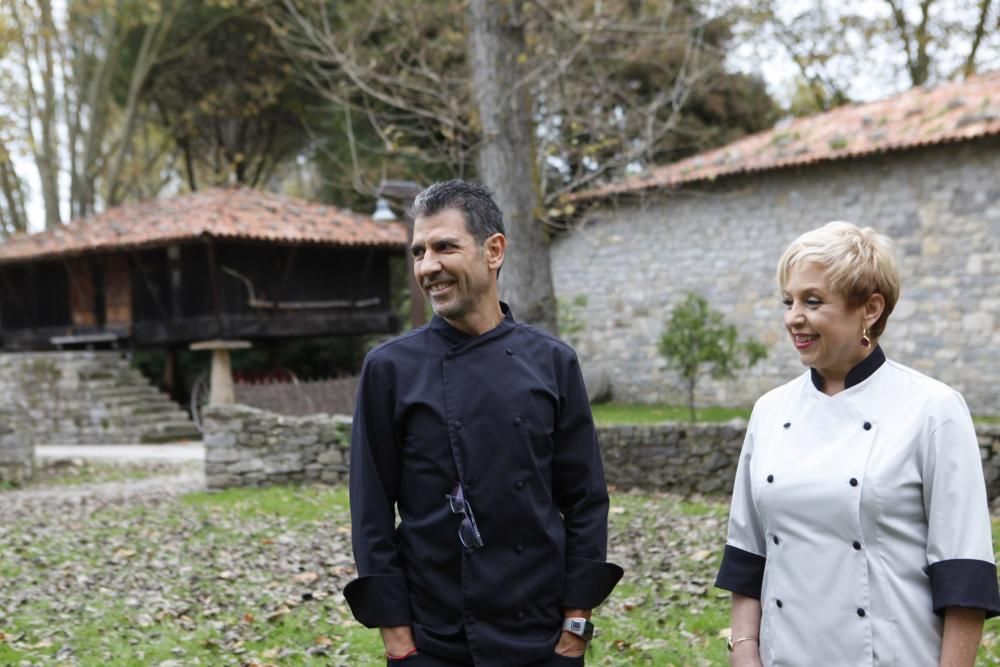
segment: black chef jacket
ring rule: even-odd
[[[608,495],[588,399],[576,356],[570,347],[551,335],[515,321],[503,303],[504,318],[495,329],[476,337],[457,330],[440,317],[369,352],[363,367],[353,423],[350,480],[353,549],[359,575],[344,591],[356,619],[368,627],[410,625],[420,651],[480,667],[515,667],[550,657],[560,635],[564,608],[592,609],[605,599],[622,575],[621,567],[606,562]],[[461,480],[484,543],[483,549],[466,550],[457,536],[461,515],[452,514],[446,497]]]

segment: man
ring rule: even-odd
[[[436,314],[430,323],[373,349],[363,366],[352,432],[350,485],[353,547],[359,575],[344,591],[355,617],[366,626],[380,628],[389,663],[427,667],[541,667],[582,665],[590,633],[590,610],[604,600],[623,573],[606,559],[608,496],[588,400],[575,353],[559,339],[516,321],[498,297],[497,278],[507,249],[501,213],[485,187],[461,181],[449,181],[430,186],[414,201],[413,270]]]

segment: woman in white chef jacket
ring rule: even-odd
[[[889,239],[871,229],[835,221],[801,236],[791,244],[779,261],[777,278],[785,307],[784,325],[808,372],[759,398],[752,413],[737,470],[725,553],[716,584],[732,592],[731,665],[851,667],[973,666],[984,619],[1000,613],[1000,605],[984,479],[975,431],[963,398],[956,390],[886,358],[878,342],[899,295],[899,279]]]

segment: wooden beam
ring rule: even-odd
[[[129,254],[143,280],[143,282],[149,294],[161,316],[164,321],[171,321],[171,316],[159,296],[154,286],[147,276],[146,270],[136,250],[132,249]]]
[[[222,298],[220,276],[217,266],[214,244],[211,237],[206,235],[203,238],[206,245],[206,251],[209,268],[214,315],[217,326],[216,334],[221,335],[225,330],[222,309]]]

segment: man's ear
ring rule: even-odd
[[[869,298],[867,302],[863,305],[865,326],[869,328],[875,324],[881,316],[885,308],[885,300],[883,295],[878,293],[873,293]]]
[[[484,252],[486,256],[489,270],[499,270],[503,263],[505,257],[506,243],[506,239],[504,235],[500,233],[495,233],[486,239],[484,243]]]

